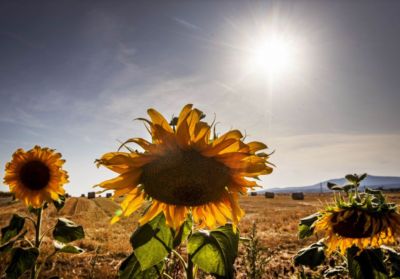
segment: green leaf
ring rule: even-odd
[[[374,196],[377,200],[373,200],[379,203],[383,203],[385,202],[385,198],[381,190],[376,190],[368,188],[365,188],[365,193],[369,194]]]
[[[5,243],[0,246],[0,256],[5,253],[9,252],[12,248],[16,241],[17,242],[19,240],[24,238],[28,231],[26,230],[23,231],[23,232],[18,235],[18,237],[11,240]]]
[[[135,253],[133,253],[125,259],[122,263],[119,269],[119,278],[122,279],[145,279],[160,278],[160,273],[163,268],[164,263],[162,262],[161,262],[154,266],[150,267],[146,270],[142,270],[139,262],[135,255]]]
[[[381,248],[388,256],[388,260],[390,264],[389,266],[390,268],[390,278],[400,278],[400,253],[397,252],[393,249],[384,245],[382,245]]]
[[[312,226],[318,219],[321,214],[319,213],[315,213],[313,214],[308,216],[300,220],[300,223],[298,229],[299,232],[298,235],[300,239],[303,239],[307,237],[312,235],[314,230]]]
[[[53,243],[56,251],[59,252],[66,253],[79,254],[84,252],[84,249],[81,248],[77,246],[67,245],[61,242],[54,240]]]
[[[14,237],[18,235],[20,233],[24,226],[25,222],[25,218],[20,216],[17,214],[13,214],[8,226],[1,229],[1,233],[2,237],[1,238],[0,244],[4,244]]]
[[[318,213],[315,213],[301,219],[300,220],[300,224],[303,225],[312,226],[317,219],[318,221],[318,219],[321,215],[321,214],[317,212]]]
[[[61,210],[64,206],[65,205],[66,197],[62,195],[60,195],[58,200],[53,200],[53,204],[57,210],[57,211]]]
[[[173,117],[170,122],[169,125],[174,126],[176,126],[178,122],[178,117]]]
[[[367,173],[365,173],[361,175],[358,179],[359,183],[360,182],[366,178],[367,177]]]
[[[272,154],[268,154],[264,152],[260,152],[255,155],[259,157],[266,158],[268,157]]]
[[[56,225],[54,230],[53,231],[53,235],[54,239],[58,241],[63,243],[67,243],[84,238],[84,231],[82,226],[78,225],[77,225],[73,222],[65,218],[59,218]]]
[[[10,241],[0,246],[0,256],[4,253],[5,253],[9,252],[12,248],[15,242],[16,241]]]
[[[338,191],[344,191],[345,190],[343,186],[337,185],[334,186],[333,187],[332,185],[331,190]]]
[[[6,270],[6,278],[9,279],[15,279],[21,276],[25,271],[29,270],[35,265],[37,258],[39,254],[39,250],[36,248],[29,248],[25,249],[18,247],[12,249],[12,258],[10,263]]]
[[[294,258],[294,261],[295,265],[304,265],[312,268],[316,267],[320,265],[324,262],[325,258],[325,252],[324,254],[325,246],[322,242],[318,242],[300,250]]]
[[[328,189],[333,190],[337,190],[332,188],[338,186],[340,187],[340,186],[336,184],[331,182],[327,182],[327,185]]]
[[[353,246],[352,248],[347,249],[347,257],[349,273],[352,278],[366,279],[371,278],[382,279],[389,278],[388,273],[384,264],[384,259],[383,254],[381,249],[367,249],[359,253],[359,249]]]
[[[299,239],[303,239],[312,235],[313,233],[313,228],[308,227],[310,226],[300,224],[298,227],[298,235]]]
[[[35,214],[36,216],[40,213],[40,209],[44,209],[48,208],[48,204],[49,203],[45,202],[42,207],[43,208],[35,208],[30,205],[29,207],[28,205],[28,210],[31,214]]]
[[[345,176],[346,180],[347,180],[352,183],[354,184],[358,183],[358,177],[355,175],[349,174]]]
[[[181,226],[177,234],[175,235],[173,243],[173,247],[175,247],[179,246],[182,242],[186,241],[192,230],[193,223],[191,219],[189,218],[187,218],[183,224]]]
[[[343,185],[342,188],[345,192],[347,192],[357,187],[357,185],[349,184],[345,184],[347,185]]]
[[[237,255],[239,238],[239,232],[233,233],[232,225],[228,224],[211,231],[204,231],[204,230],[196,232],[189,237],[187,249],[192,261],[203,270],[214,275],[223,276],[226,278],[233,278],[234,269],[233,264]]]
[[[28,206],[28,210],[31,214],[35,214],[36,216],[38,215],[40,210],[39,208],[35,208],[31,206]]]
[[[324,278],[327,278],[335,276],[335,278],[339,278],[337,277],[347,272],[347,269],[345,267],[341,266],[335,266],[335,267],[327,269],[324,273]]]
[[[155,265],[160,262],[166,257],[173,247],[173,233],[171,229],[166,225],[165,218],[163,214],[159,214],[159,215],[143,226],[139,226],[136,230],[132,235],[130,239],[131,244],[134,250],[135,255],[140,264],[143,271]]]

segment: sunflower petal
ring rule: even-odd
[[[157,111],[153,109],[148,109],[148,111],[147,111],[151,119],[153,124],[161,126],[164,130],[170,133],[173,133],[173,131],[171,127],[168,123],[166,119]]]
[[[256,152],[260,150],[262,150],[268,148],[264,143],[260,142],[258,142],[254,141],[254,142],[247,143],[247,144],[249,148],[249,152],[254,154]]]
[[[226,149],[236,143],[237,143],[237,140],[233,139],[228,139],[224,141],[223,141],[216,145],[208,149],[206,149],[201,152],[203,156],[209,157],[213,157],[220,153],[222,151]]]
[[[148,222],[154,218],[160,213],[163,211],[163,206],[160,202],[152,200],[154,201],[149,209],[142,218],[139,219],[139,223],[142,225],[146,224]]]
[[[108,189],[116,189],[116,190],[129,187],[129,188],[133,188],[137,186],[139,182],[140,177],[142,173],[142,169],[135,169],[137,170],[127,172],[120,175],[112,179],[106,180],[97,185],[99,186]]]

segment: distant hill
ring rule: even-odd
[[[11,197],[14,195],[12,193],[8,192],[6,192],[0,191],[0,197]]]
[[[291,187],[285,187],[265,189],[260,190],[255,192],[259,194],[263,194],[266,192],[284,193],[297,192],[321,192],[322,187],[322,192],[328,192],[332,191],[327,188],[327,182],[330,182],[341,185],[346,183],[344,178],[338,178],[336,179],[332,179],[324,181],[311,185],[307,186]],[[366,187],[374,189],[381,188],[385,190],[395,189],[400,191],[400,177],[384,176],[378,176],[368,175],[366,179],[363,180],[360,186],[362,188]]]

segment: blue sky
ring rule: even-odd
[[[4,166],[18,147],[29,149],[36,144],[55,148],[63,154],[71,182],[65,188],[74,195],[86,192],[95,184],[115,175],[92,164],[101,154],[118,149],[118,141],[137,136],[149,138],[143,125],[133,119],[146,116],[146,108],[154,107],[168,118],[179,113],[184,104],[191,103],[205,112],[210,122],[216,114],[220,133],[234,127],[245,131],[249,140],[265,141],[274,152],[270,160],[278,166],[273,174],[263,179],[262,185],[266,187],[306,185],[352,172],[367,172],[377,175],[399,175],[400,155],[400,80],[399,76],[400,54],[400,3],[394,1],[263,1],[246,3],[237,1],[165,1],[161,3],[142,1],[37,1],[33,3],[2,0],[0,4],[0,163]],[[261,36],[272,33],[278,34],[292,43],[295,54],[288,70],[273,77],[261,70],[249,73],[246,69],[248,53],[248,42],[257,42]],[[5,175],[2,166],[0,176]]]

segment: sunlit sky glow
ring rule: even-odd
[[[281,75],[283,79],[285,72],[294,68],[296,63],[298,63],[295,53],[300,51],[301,45],[296,45],[287,38],[280,37],[276,34],[272,34],[270,35],[266,35],[253,42],[249,47],[246,57],[247,61],[244,62],[249,69],[248,75],[259,75],[263,78],[268,78],[268,76],[272,76]]]
[[[349,172],[366,172],[377,175],[400,175],[400,80],[399,76],[400,54],[400,3],[392,1],[203,1],[150,3],[131,1],[39,1],[23,3],[3,0],[0,4],[0,163],[4,166],[17,148],[31,149],[35,144],[55,148],[64,155],[71,182],[65,189],[75,195],[89,191],[93,185],[115,175],[109,171],[95,168],[94,160],[106,152],[115,151],[121,141],[131,137],[149,138],[143,124],[132,119],[145,116],[147,107],[154,107],[169,118],[178,114],[184,104],[191,103],[205,112],[210,123],[216,117],[218,122],[217,131],[222,132],[235,127],[246,133],[247,139],[265,141],[274,152],[271,161],[278,166],[272,175],[265,177],[261,183],[265,188],[309,185],[326,179],[340,177]],[[0,184],[0,191],[8,188]],[[5,175],[2,166],[0,176]]]

